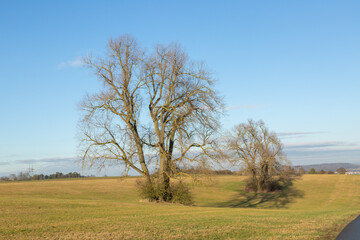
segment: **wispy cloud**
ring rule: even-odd
[[[293,148],[291,149],[300,148],[302,149],[313,148],[311,149],[316,148],[333,147],[336,146],[344,146],[344,144],[343,142],[333,141],[329,141],[325,142],[315,142],[297,143],[293,143],[285,144],[285,147],[288,148]]]
[[[73,162],[77,160],[76,158],[46,158],[42,159],[31,159],[19,160],[15,161],[15,163],[22,164],[27,164],[44,163],[68,163]]]
[[[291,143],[285,144],[285,149],[289,150],[300,151],[328,151],[337,150],[335,151],[342,150],[350,150],[348,151],[355,150],[360,150],[360,148],[357,144],[341,142],[342,141],[326,141],[322,142],[313,142],[295,143]]]
[[[245,105],[235,105],[229,106],[224,109],[227,111],[241,109],[255,109],[264,108],[270,106],[269,104],[249,104]]]
[[[11,163],[7,162],[0,162],[0,165],[9,165]]]
[[[277,133],[278,136],[282,137],[299,136],[310,135],[317,134],[321,134],[325,132],[302,132],[298,131],[300,132],[281,132]]]
[[[58,69],[69,68],[73,68],[82,67],[83,65],[83,59],[80,57],[74,60],[64,61],[62,62],[58,65]]]
[[[329,149],[324,147],[324,148],[301,150],[303,149],[290,149],[284,148],[289,160],[295,165],[313,164],[320,163],[329,163],[327,162],[336,163],[340,162],[355,163],[360,164],[360,148],[353,148],[339,149],[333,148],[335,149]]]

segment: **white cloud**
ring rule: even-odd
[[[73,68],[82,67],[83,65],[83,59],[79,57],[74,60],[65,61],[61,62],[58,66],[59,69],[68,68]]]

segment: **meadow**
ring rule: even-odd
[[[135,188],[136,177],[120,178],[100,178],[51,180],[22,182],[0,182],[0,239],[334,239],[344,226],[360,213],[360,176],[342,175],[304,175],[285,191],[272,193],[246,193],[242,191],[244,184],[244,176],[215,176],[210,179],[205,178],[199,183],[190,183],[194,197],[194,206],[185,206],[177,204],[147,202],[140,199]]]

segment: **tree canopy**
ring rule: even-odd
[[[155,166],[158,170],[159,182],[164,190],[161,198],[166,201],[171,198],[170,183],[170,177],[177,165],[187,161],[194,162],[204,161],[210,157],[211,153],[209,148],[213,142],[213,137],[219,127],[219,119],[223,106],[222,101],[214,87],[214,82],[210,73],[203,64],[191,61],[183,49],[178,44],[158,45],[150,52],[143,50],[132,36],[123,36],[114,40],[110,40],[107,46],[107,54],[102,57],[90,57],[85,59],[86,65],[93,70],[97,77],[103,84],[103,88],[99,93],[86,96],[81,106],[83,115],[80,127],[82,133],[83,165],[102,167],[109,163],[121,164],[126,172],[132,169],[145,176],[148,182],[152,182],[150,171],[151,166]]]

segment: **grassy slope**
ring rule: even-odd
[[[193,188],[196,206],[190,207],[172,204],[161,204],[140,202],[135,189],[135,178],[115,178],[45,181],[6,183],[0,183],[0,239],[77,239],[198,239],[331,239],[350,221],[360,212],[360,176],[330,175],[305,175],[287,191],[281,194],[252,194],[244,195],[241,191],[243,178],[230,176],[216,177],[205,185],[198,185]]]

